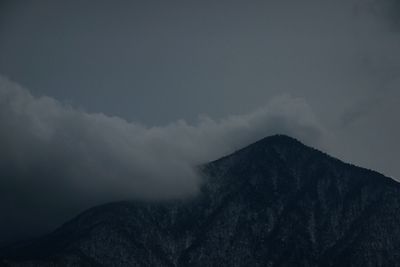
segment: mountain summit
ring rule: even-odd
[[[378,173],[344,163],[286,136],[279,135],[265,138],[228,156],[204,165],[200,168],[204,178],[203,186],[197,196],[189,199],[160,202],[119,202],[92,208],[65,224],[53,233],[23,246],[11,248],[3,252],[3,263],[7,266],[159,266],[400,266],[400,184]]]

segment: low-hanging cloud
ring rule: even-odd
[[[1,173],[0,186],[0,211],[2,215],[0,226],[1,231],[12,227],[13,231],[7,231],[11,236],[25,235],[34,229],[46,230],[61,222],[81,210],[100,203],[125,199],[179,197],[195,194],[199,187],[201,180],[196,173],[195,166],[230,153],[265,136],[278,133],[289,134],[309,143],[315,144],[320,140],[323,130],[307,104],[304,100],[285,95],[272,99],[266,106],[246,115],[237,115],[218,120],[214,120],[206,116],[200,116],[197,122],[192,125],[182,120],[160,127],[149,127],[136,123],[131,123],[119,117],[112,117],[102,114],[91,114],[61,103],[50,97],[33,97],[28,90],[4,78],[0,78],[0,169]]]

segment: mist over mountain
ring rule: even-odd
[[[0,266],[312,266],[400,266],[399,216],[400,148],[400,0],[176,0],[172,1],[48,0],[0,0]]]
[[[149,202],[143,201],[118,202],[92,208],[66,223],[53,233],[42,238],[7,248],[2,251],[3,265],[8,266],[216,266],[400,266],[400,184],[376,172],[350,165],[312,148],[306,146],[295,139],[282,135],[265,138],[228,156],[201,166],[200,171],[204,180],[199,194],[188,199]]]
[[[266,106],[247,114],[230,116],[221,120],[215,120],[203,115],[196,124],[190,124],[182,120],[162,126],[148,126],[99,113],[89,113],[46,96],[33,96],[30,91],[0,76],[0,171],[0,211],[2,215],[0,222],[0,244],[45,233],[84,210],[94,206],[110,202],[135,199],[169,199],[197,194],[201,180],[198,175],[195,166],[230,153],[264,136],[278,132],[294,135],[313,144],[321,143],[323,130],[309,106],[302,99],[285,96],[273,99]]]
[[[199,193],[201,181],[195,167],[231,153],[263,137],[279,133],[293,136],[306,144],[322,150],[344,161],[371,168],[391,177],[400,177],[398,159],[400,128],[398,118],[400,103],[400,48],[399,6],[397,0],[313,0],[245,1],[241,0],[197,1],[125,1],[89,0],[84,2],[71,0],[1,0],[0,5],[0,163],[0,245],[45,233],[90,207],[112,202],[137,199],[169,199],[193,196]]]

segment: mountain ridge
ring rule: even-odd
[[[395,249],[400,243],[400,215],[400,185],[392,179],[376,172],[354,166],[343,162],[285,135],[277,135],[264,138],[236,152],[201,166],[204,181],[200,194],[194,198],[151,203],[141,202],[121,202],[108,204],[90,209],[65,224],[53,233],[23,248],[17,248],[6,253],[8,260],[4,262],[12,266],[20,264],[43,265],[60,264],[64,265],[113,266],[283,266],[291,265],[302,266],[368,266],[399,266],[400,255]]]

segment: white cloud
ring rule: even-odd
[[[25,221],[34,227],[36,219],[38,228],[43,221],[47,222],[53,221],[59,223],[78,211],[104,202],[135,198],[160,198],[185,196],[195,193],[199,186],[200,180],[196,173],[194,166],[223,156],[266,136],[278,133],[291,135],[314,145],[321,136],[322,130],[310,108],[304,100],[286,95],[272,99],[266,106],[248,114],[231,116],[217,121],[202,115],[196,124],[191,125],[184,121],[178,121],[165,126],[149,127],[136,123],[131,123],[121,118],[108,116],[103,114],[90,114],[63,104],[49,97],[34,97],[25,89],[1,77],[0,82],[0,144],[2,148],[0,168],[2,175],[0,182],[1,194],[0,207],[4,219],[2,229],[6,229],[7,223],[18,224]]]

